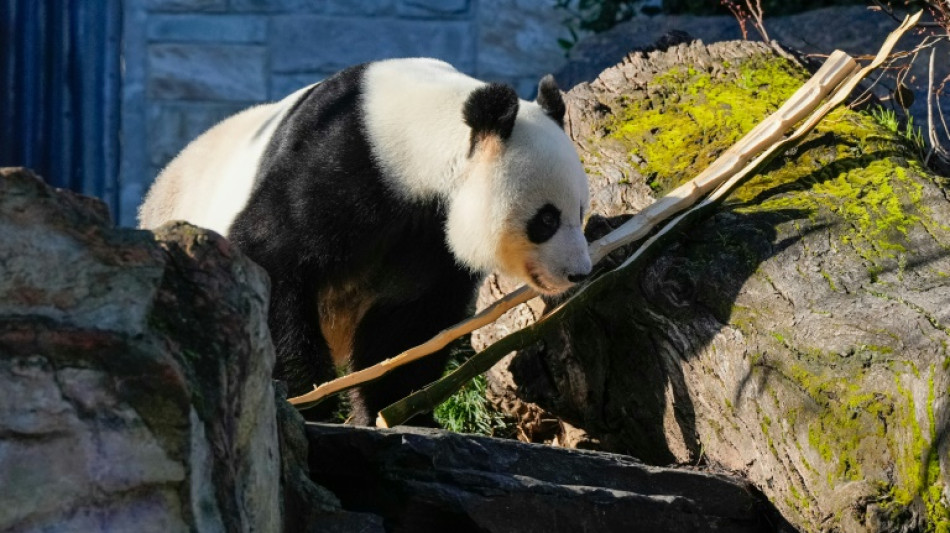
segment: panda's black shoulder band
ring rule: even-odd
[[[538,91],[538,95],[536,100],[545,113],[563,128],[563,125],[566,107],[562,97],[561,92],[555,81],[553,75],[549,74],[540,80]]]
[[[517,115],[519,104],[518,97],[513,88],[507,85],[496,83],[489,83],[473,91],[468,97],[463,107],[463,117],[465,122],[471,129],[472,149],[482,139],[496,134],[503,140],[508,139],[512,133]]]

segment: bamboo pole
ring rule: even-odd
[[[737,171],[765,146],[774,141],[815,107],[855,66],[854,60],[844,52],[836,51],[826,61],[819,71],[800,88],[780,109],[750,131],[698,176],[647,207],[630,220],[606,236],[588,245],[593,264],[618,248],[643,237],[664,220],[686,208]],[[454,340],[494,321],[508,310],[537,296],[536,292],[528,286],[522,286],[474,316],[440,332],[426,343],[412,348],[378,364],[349,374],[315,387],[312,392],[288,400],[295,405],[317,402],[330,395],[379,378],[394,369],[442,349]]]
[[[470,318],[442,331],[426,342],[370,367],[349,374],[317,386],[309,393],[289,399],[290,404],[299,405],[319,402],[328,396],[379,378],[396,368],[436,352],[447,346],[452,341],[485,325],[492,323],[508,310],[537,296],[535,291],[526,286],[522,286],[501,298],[490,306]]]
[[[428,411],[443,401],[471,379],[486,371],[508,353],[524,347],[536,337],[535,332],[573,303],[582,298],[590,287],[629,268],[653,245],[669,235],[672,230],[684,221],[712,208],[748,176],[768,162],[781,149],[786,149],[803,138],[832,110],[843,102],[854,89],[869,73],[883,64],[901,36],[918,22],[922,11],[905,18],[904,22],[888,36],[878,53],[869,65],[859,70],[851,58],[839,67],[851,64],[831,87],[835,89],[826,103],[813,112],[803,124],[790,136],[777,142],[767,132],[771,130],[767,125],[771,117],[755,128],[734,147],[741,157],[750,153],[742,147],[747,137],[759,138],[763,151],[753,158],[747,158],[744,166],[725,181],[718,180],[718,187],[709,197],[676,217],[659,232],[649,239],[618,267],[582,289],[536,323],[509,335],[474,356],[452,373],[380,411],[375,424],[379,427],[389,427],[403,422],[416,414]],[[738,167],[731,148],[705,171],[685,185],[673,191],[669,197],[682,190],[684,194],[675,199],[696,197],[695,190],[704,187],[710,191],[719,176],[727,175],[713,169],[723,160],[723,167]],[[633,224],[635,217],[600,241],[610,241],[600,245],[604,251],[602,257],[617,247],[640,238],[650,231],[652,227],[645,229],[641,223]],[[670,213],[680,201],[669,202],[673,207],[655,213],[657,219]],[[836,51],[809,82],[816,79],[840,51]],[[778,115],[792,102],[796,101],[797,92],[774,116]],[[814,108],[814,104],[803,113]],[[830,77],[832,70],[825,73]]]
[[[623,225],[604,237],[590,244],[589,252],[595,264],[612,251],[645,236],[663,221],[683,211],[749,164],[762,150],[770,145],[774,148],[784,132],[807,115],[845,78],[855,70],[856,64],[852,58],[843,52],[835,51],[815,74],[778,110],[754,128],[696,177],[649,206]],[[534,290],[526,286],[521,286],[472,317],[440,332],[430,340],[373,366],[316,386],[312,392],[288,400],[295,406],[318,402],[328,396],[379,378],[394,369],[442,349],[454,340],[494,321],[508,310],[537,296]],[[851,85],[851,90],[869,72],[881,64],[902,34],[916,23],[922,13],[906,18],[904,23],[889,36],[874,62],[861,71],[865,73]]]

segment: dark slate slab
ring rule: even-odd
[[[781,530],[775,515],[749,484],[735,477],[696,470],[648,466],[627,456],[538,445],[417,428],[386,430],[322,424],[307,424],[312,480],[336,493],[346,510],[383,515],[390,531],[480,531],[549,533],[563,531],[763,532]]]

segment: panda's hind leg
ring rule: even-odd
[[[326,343],[318,330],[315,305],[305,295],[313,293],[304,283],[287,280],[275,280],[271,293],[269,319],[269,326],[277,357],[273,375],[287,384],[289,397],[295,397],[311,391],[314,386],[333,379],[335,374],[332,358]],[[331,396],[315,406],[300,411],[305,419],[312,421],[334,421],[339,407],[339,400]]]
[[[433,290],[429,295],[401,305],[378,305],[369,310],[357,329],[351,361],[351,369],[355,371],[368,367],[424,342],[441,330],[465,318],[472,287],[466,284],[462,291],[455,287],[446,287],[447,290],[455,289],[456,294]],[[381,379],[355,389],[350,393],[351,411],[351,423],[358,425],[374,425],[378,411],[414,391],[439,378],[444,370],[448,357],[448,350],[444,349],[414,362],[396,369]],[[435,422],[430,412],[416,417],[409,421],[410,425],[434,426]]]

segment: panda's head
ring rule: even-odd
[[[451,200],[447,225],[449,243],[457,257],[472,268],[487,271],[496,269],[521,279],[542,294],[559,294],[590,273],[591,263],[582,225],[589,205],[588,181],[573,144],[563,130],[564,104],[553,78],[549,76],[541,81],[537,102],[520,101],[512,88],[497,84],[484,85],[469,94],[461,115],[471,131],[463,180]]]

